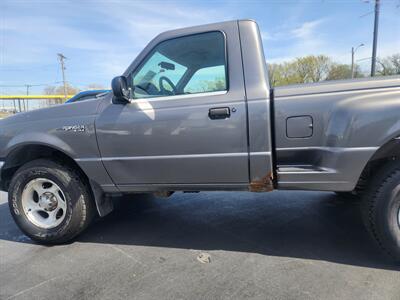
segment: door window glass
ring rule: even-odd
[[[225,73],[226,75],[225,65],[221,65],[219,66],[209,67],[198,70],[194,74],[186,85],[184,89],[185,93],[196,93],[218,91],[222,91],[226,90],[226,82]]]
[[[225,47],[225,40],[222,32],[210,32],[177,38],[165,41],[156,46],[144,62],[131,76],[134,89],[135,98],[157,97],[218,91],[222,91],[227,89],[227,77]]]

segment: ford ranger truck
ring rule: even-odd
[[[400,260],[400,77],[368,78],[271,88],[258,25],[252,20],[239,20],[180,29],[161,33],[149,43],[122,75],[112,80],[112,92],[101,98],[22,113],[0,121],[0,186],[8,194],[11,213],[19,228],[33,240],[46,244],[58,244],[71,240],[84,230],[96,215],[104,216],[113,210],[113,196],[122,194],[149,193],[168,196],[175,191],[236,191],[267,192],[275,190],[313,190],[355,194],[363,199],[362,210],[366,226],[377,243],[396,260]]]

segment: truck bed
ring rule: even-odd
[[[274,111],[277,174],[280,188],[297,189],[310,189],[348,191],[354,189],[366,163],[372,158],[380,147],[395,138],[396,128],[400,126],[399,115],[400,76],[377,78],[367,78],[278,87],[274,93]],[[388,126],[389,122],[396,125]]]
[[[400,76],[396,75],[397,76],[373,77],[343,80],[328,81],[316,83],[300,84],[277,87],[274,89],[274,93],[275,97],[283,97],[304,95],[335,92],[342,91],[349,91],[381,88],[400,87]]]

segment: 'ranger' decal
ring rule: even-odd
[[[85,132],[86,128],[85,125],[73,125],[69,126],[64,126],[59,130],[66,131],[81,132]]]

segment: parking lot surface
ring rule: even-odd
[[[400,269],[385,259],[369,238],[362,224],[356,203],[348,202],[332,193],[302,192],[293,191],[261,194],[223,192],[191,194],[178,193],[167,199],[147,196],[138,196],[125,199],[118,210],[106,217],[97,221],[75,241],[67,245],[47,247],[33,243],[21,233],[12,220],[4,193],[0,197],[0,299],[235,299],[400,299]]]

